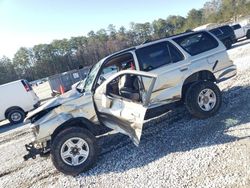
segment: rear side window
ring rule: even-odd
[[[140,69],[144,71],[148,71],[153,70],[162,66],[177,62],[183,60],[184,58],[183,54],[173,45],[168,42],[163,42],[155,44],[136,50],[136,54],[139,62],[140,68]]]
[[[242,27],[238,24],[234,25],[231,27],[235,30],[240,29]]]
[[[137,50],[136,53],[139,61],[140,67],[141,70],[145,71],[149,71],[170,63],[171,63],[170,55],[167,47],[167,43],[166,42],[163,42],[159,43],[142,48]]]
[[[179,37],[172,39],[178,44],[186,51],[191,55],[193,56],[201,53],[215,48],[219,45],[216,39],[206,32],[198,32],[200,33],[195,33]]]

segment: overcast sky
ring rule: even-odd
[[[185,17],[192,8],[198,9],[203,7],[203,4],[208,0],[124,0],[120,1],[118,0],[0,0],[0,56],[5,55],[12,58],[15,52],[21,47],[31,47],[40,43],[49,43],[56,39],[70,38],[72,36],[83,36],[92,30],[96,31],[102,28],[106,29],[109,24],[114,24],[118,30],[121,25],[128,28],[130,22],[140,23],[151,22],[156,19],[161,18],[166,18],[170,15],[180,15]]]

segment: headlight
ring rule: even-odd
[[[30,127],[35,137],[36,136],[37,136],[39,132],[40,126],[38,125],[33,125],[35,124],[31,125],[31,127]]]

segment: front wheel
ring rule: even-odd
[[[53,139],[51,147],[51,151],[52,161],[57,170],[65,174],[70,175],[77,175],[82,172],[86,171],[92,167],[96,160],[98,156],[98,149],[95,137],[87,130],[83,128],[77,127],[71,127],[65,129],[61,132]]]
[[[221,92],[217,85],[212,82],[206,81],[199,81],[201,82],[194,83],[188,90],[186,95],[185,102],[187,108],[191,115],[202,119],[210,117],[214,115],[219,111],[221,104],[222,101],[221,96]]]

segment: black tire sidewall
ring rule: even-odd
[[[73,175],[73,176],[77,175],[82,172],[89,170],[93,165],[97,159],[99,151],[97,144],[96,139],[87,129],[76,127],[72,127],[65,129],[62,131],[57,135],[55,137],[52,142],[51,149],[51,155],[52,161],[57,170],[67,175]],[[77,166],[71,166],[65,163],[61,157],[60,152],[61,152],[61,148],[65,141],[73,137],[79,137],[83,139],[87,142],[89,149],[89,154],[87,159],[81,164]]]
[[[250,30],[248,30],[246,36],[247,39],[250,39]]]
[[[221,92],[217,85],[212,82],[206,81],[201,81],[191,85],[192,86],[188,89],[187,94],[185,100],[186,106],[191,115],[195,116],[195,117],[203,119],[208,118],[216,114],[219,110],[221,106],[222,99],[221,96]],[[213,109],[209,111],[205,111],[201,109],[198,103],[198,97],[201,91],[205,89],[210,89],[215,93],[216,97],[216,103]]]
[[[7,119],[9,120],[11,124],[15,124],[22,123],[23,122],[25,118],[25,114],[23,110],[17,109],[13,109],[15,110],[11,110],[8,114]],[[21,117],[22,118],[18,121],[16,121],[12,120],[11,115],[14,113],[19,113]]]

